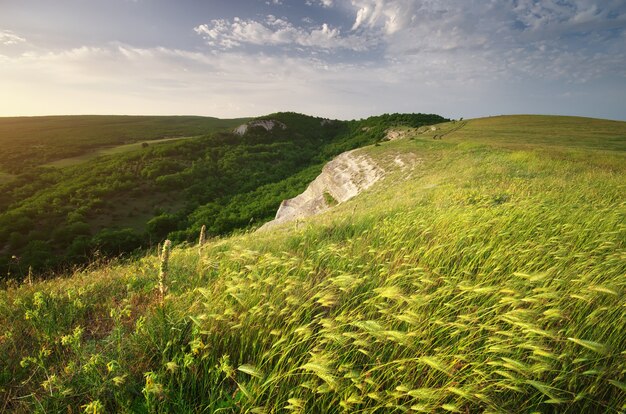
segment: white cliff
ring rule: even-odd
[[[342,203],[354,197],[384,177],[385,173],[370,157],[364,154],[359,154],[357,150],[352,150],[341,154],[324,166],[322,172],[308,187],[304,192],[294,198],[283,201],[278,210],[275,219],[262,226],[259,230],[265,230],[280,224],[321,213],[330,208],[333,200],[337,203]]]

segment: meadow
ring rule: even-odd
[[[616,141],[587,143],[584,137],[574,142],[554,131],[552,145],[522,143],[526,133],[541,135],[534,128],[553,125],[550,119],[520,126],[517,140],[491,132],[488,119],[441,125],[439,130],[362,149],[388,170],[384,181],[360,196],[307,221],[287,224],[273,232],[248,233],[175,247],[165,267],[155,252],[132,262],[104,262],[62,278],[16,285],[0,292],[0,359],[6,361],[0,373],[0,410],[20,412],[301,412],[359,412],[618,413],[626,410],[626,249],[624,152],[612,149]],[[411,168],[393,168],[396,157],[412,154],[420,161]],[[159,294],[159,269],[166,293]]]

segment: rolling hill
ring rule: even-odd
[[[384,126],[384,139],[352,153],[384,172],[379,180],[346,201],[325,197],[325,212],[284,222],[266,230],[213,238],[201,246],[184,244],[128,262],[111,261],[55,279],[9,286],[0,293],[0,361],[0,408],[20,412],[88,411],[93,412],[458,412],[595,412],[618,413],[626,410],[626,272],[625,169],[626,123],[582,118],[531,116],[507,116],[442,123],[426,128],[407,125]]]

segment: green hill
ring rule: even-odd
[[[171,412],[503,412],[623,412],[626,408],[626,228],[624,203],[626,123],[565,117],[514,116],[451,122],[431,128],[395,127],[399,139],[360,149],[385,172],[385,177],[370,189],[321,215],[265,231],[212,239],[201,248],[184,244],[174,247],[167,267],[150,255],[132,262],[112,262],[57,279],[10,287],[0,293],[0,361],[0,407],[8,411]],[[166,294],[159,295],[159,281]]]

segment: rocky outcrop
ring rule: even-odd
[[[303,193],[291,199],[285,200],[281,203],[274,220],[265,224],[258,230],[266,230],[280,224],[321,213],[327,210],[333,205],[347,201],[370,187],[385,176],[385,172],[370,157],[364,154],[359,154],[357,149],[343,153],[324,166],[322,172],[308,187]]]
[[[233,131],[237,135],[241,136],[245,135],[250,128],[260,127],[265,129],[266,131],[270,131],[277,127],[278,127],[284,130],[288,127],[283,123],[279,121],[273,120],[254,120],[239,126]]]

